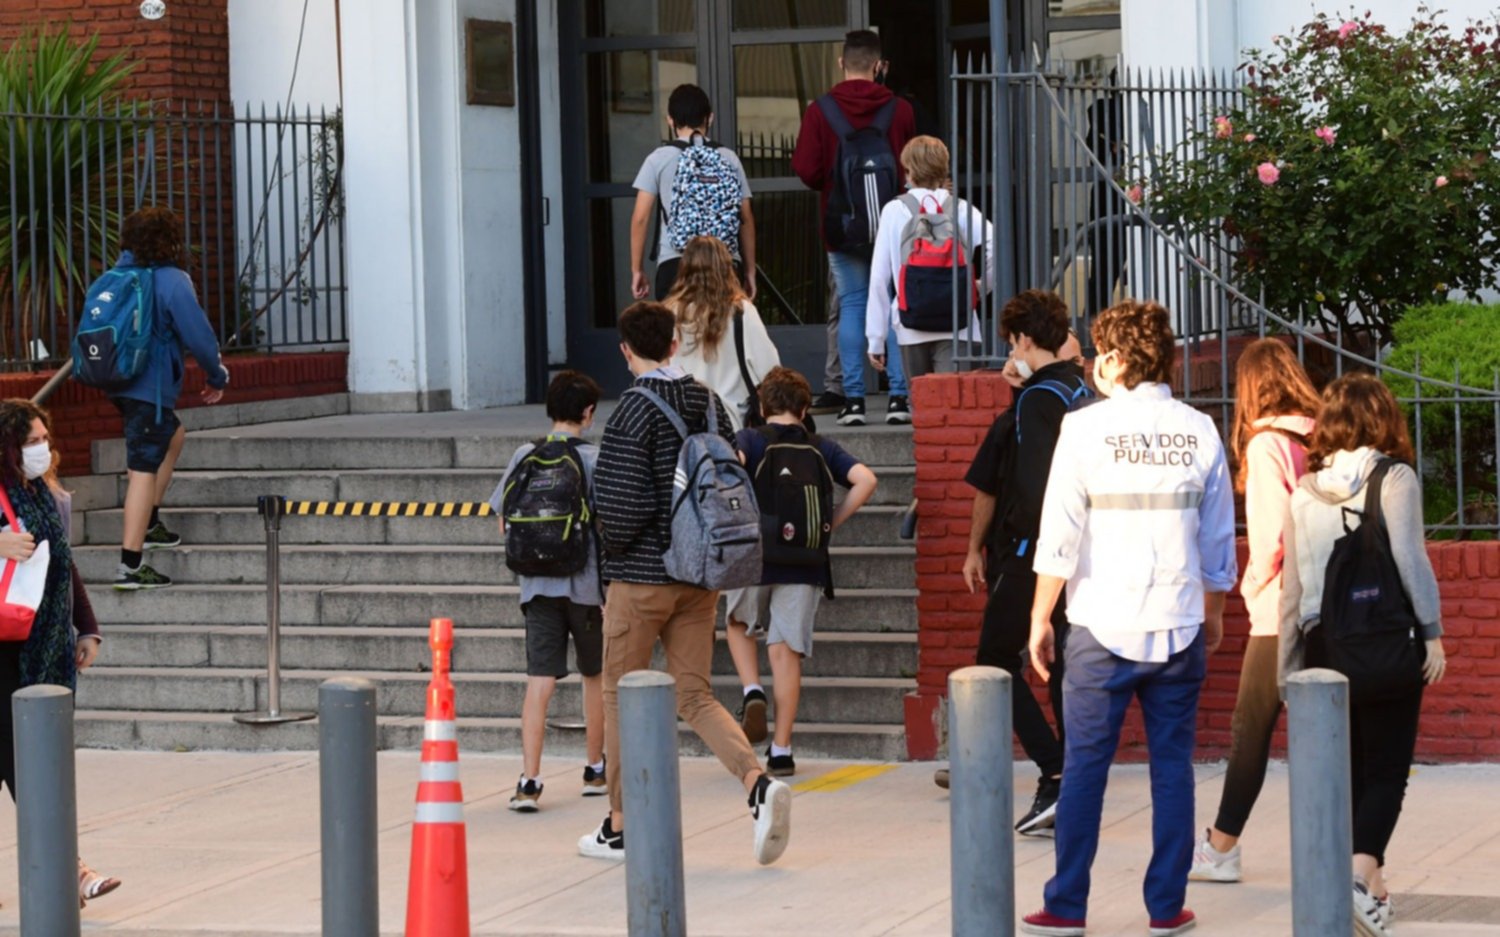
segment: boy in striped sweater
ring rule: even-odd
[[[767,777],[736,719],[714,698],[709,682],[719,592],[671,580],[661,559],[670,544],[674,475],[682,439],[664,415],[642,395],[626,393],[604,429],[595,479],[596,509],[605,551],[604,577],[608,583],[604,619],[604,682],[606,770],[611,812],[598,829],[579,839],[579,851],[583,856],[616,860],[624,858],[624,821],[620,784],[618,682],[629,671],[649,668],[656,640],[661,640],[678,693],[678,711],[732,774],[741,779],[748,793],[757,862],[768,864],[780,857],[789,839],[791,792],[786,783]],[[711,392],[670,363],[676,349],[676,322],[670,310],[658,303],[638,302],[622,312],[619,322],[622,354],[638,386],[649,388],[674,408],[691,431],[705,429]],[[725,405],[717,401],[717,432],[728,440],[734,438]]]

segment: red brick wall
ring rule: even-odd
[[[912,386],[917,497],[920,501],[917,548],[919,647],[918,690],[907,699],[906,725],[910,758],[935,758],[943,736],[941,703],[950,671],[973,663],[984,596],[969,596],[960,575],[966,551],[973,491],[961,480],[987,427],[1010,402],[1009,388],[996,372],[919,377]],[[1500,761],[1500,560],[1500,543],[1444,543],[1428,545],[1441,590],[1449,666],[1446,681],[1426,693],[1417,757],[1442,761]],[[1213,760],[1227,756],[1240,662],[1250,625],[1242,600],[1232,594],[1226,608],[1225,641],[1211,662],[1201,701],[1198,733],[1199,757]],[[1122,757],[1143,760],[1145,736],[1137,712],[1132,711],[1122,733]],[[1033,678],[1031,689],[1048,709],[1043,693]],[[1276,749],[1284,750],[1284,733],[1277,733]],[[1246,547],[1240,543],[1242,569]]]
[[[236,355],[225,359],[231,371],[231,384],[221,405],[347,392],[347,352],[275,355]],[[66,476],[89,474],[92,441],[121,437],[121,419],[112,404],[98,391],[69,380],[44,405],[52,417],[54,445],[62,452],[61,475]],[[0,375],[0,398],[30,397],[44,385],[52,372]],[[178,407],[184,409],[202,406],[199,394],[205,385],[202,371],[189,362]]]

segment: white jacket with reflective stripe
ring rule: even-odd
[[[1110,635],[1123,637],[1198,625],[1204,620],[1204,591],[1229,592],[1237,582],[1232,486],[1219,433],[1211,418],[1172,398],[1170,388],[1162,384],[1142,384],[1070,414],[1063,421],[1046,491],[1034,568],[1037,573],[1067,579],[1068,619],[1089,629],[1106,644]]]

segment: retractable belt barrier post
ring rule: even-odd
[[[264,521],[266,541],[267,615],[267,645],[268,657],[267,680],[267,710],[234,715],[236,722],[255,725],[274,724],[311,719],[315,713],[307,712],[283,713],[280,709],[280,559],[279,543],[281,520],[287,506],[286,500],[279,496],[260,496],[258,500],[258,509]]]
[[[1331,669],[1313,668],[1288,676],[1287,684],[1293,922],[1295,937],[1320,937],[1352,933],[1352,811],[1348,679]]]
[[[56,685],[36,685],[17,691],[12,697],[16,778],[18,857],[20,892],[20,934],[62,937],[80,934],[73,693]]]
[[[973,666],[954,671],[949,680],[949,719],[952,928],[953,937],[1010,937],[1015,933],[1014,840],[1010,817],[1013,806],[1012,683],[1011,675],[995,667]]]

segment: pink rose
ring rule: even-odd
[[[1324,125],[1315,130],[1315,134],[1325,145],[1332,146],[1336,140],[1336,131],[1331,127]]]
[[[1278,168],[1274,163],[1268,162],[1262,162],[1257,168],[1257,174],[1259,181],[1263,184],[1268,186],[1276,184],[1279,178],[1280,172]]]
[[[1252,133],[1246,133],[1243,138],[1243,141],[1248,144],[1249,143],[1253,143],[1257,138],[1256,134]]]
[[[1338,30],[1338,37],[1341,41],[1345,40],[1352,34],[1360,29],[1360,23],[1351,20],[1343,23]]]
[[[1127,198],[1134,204],[1138,205],[1142,202],[1144,195],[1143,187],[1139,184],[1133,184],[1126,191]]]
[[[1228,117],[1224,116],[1219,116],[1214,119],[1215,128],[1215,136],[1219,139],[1227,139],[1231,137],[1233,133],[1233,128],[1232,123]]]
[[[1448,179],[1445,175],[1441,175],[1436,178],[1434,184],[1436,189],[1446,187],[1449,183]]]

